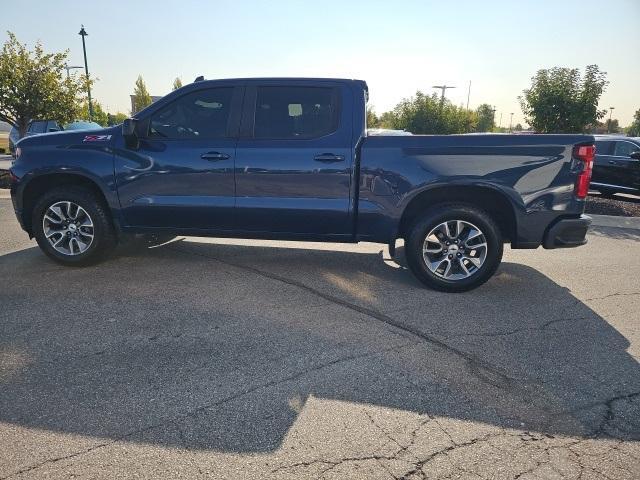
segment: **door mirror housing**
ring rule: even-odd
[[[630,154],[630,158],[637,160],[640,160],[640,150],[636,151],[635,151]]]
[[[138,128],[138,120],[134,118],[128,118],[123,121],[122,126],[122,134],[127,148],[137,149],[139,147]]]

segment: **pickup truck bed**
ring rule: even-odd
[[[16,213],[24,229],[37,239],[44,252],[56,261],[71,265],[91,264],[104,256],[123,235],[140,233],[356,242],[365,241],[388,243],[393,254],[397,238],[404,238],[408,264],[419,279],[431,287],[447,291],[461,291],[478,286],[491,276],[500,262],[504,241],[516,248],[553,248],[583,245],[590,219],[582,215],[593,159],[593,137],[581,135],[366,136],[366,84],[360,80],[268,78],[194,82],[170,94],[119,126],[98,131],[46,134],[21,140],[12,173],[12,195]]]

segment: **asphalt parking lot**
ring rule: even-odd
[[[404,267],[401,248],[395,261],[380,244],[341,245],[186,238],[161,246],[130,246],[99,266],[73,270],[52,264],[18,228],[8,199],[0,199],[0,479],[11,478],[412,478],[640,478],[640,230],[600,227],[591,232],[588,246],[572,250],[507,251],[498,275],[482,288],[465,294],[443,294],[423,289]]]

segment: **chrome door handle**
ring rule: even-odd
[[[337,155],[329,153],[322,153],[324,154],[319,154],[314,157],[314,160],[320,162],[327,163],[340,162],[344,160],[344,156],[340,155]]]
[[[609,160],[609,164],[616,165],[617,165],[617,162],[613,160]]]
[[[206,152],[208,153],[203,153],[201,156],[202,159],[214,161],[221,160],[225,160],[230,158],[230,155],[218,152]]]

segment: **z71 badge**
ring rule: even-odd
[[[96,142],[107,141],[111,139],[111,135],[86,135],[83,140],[83,142]]]

